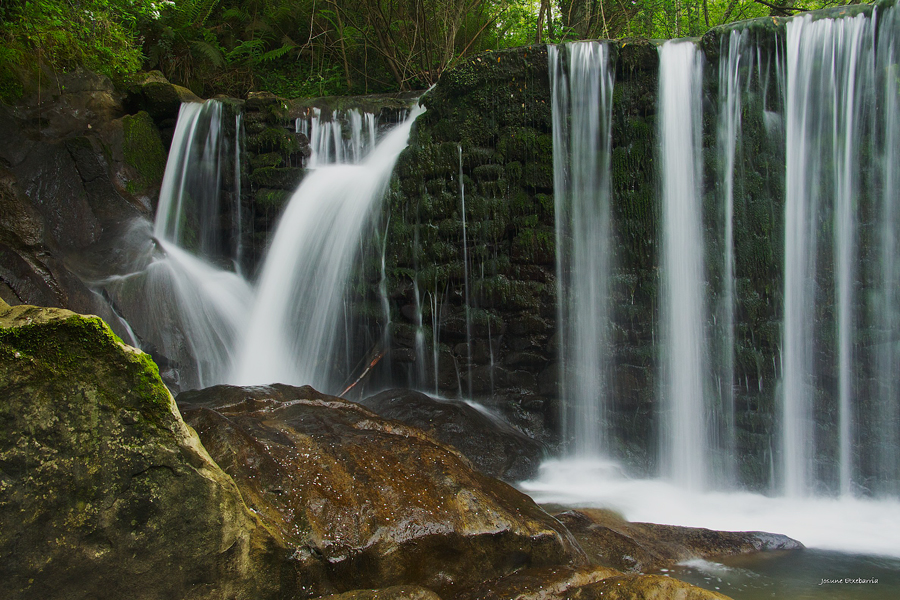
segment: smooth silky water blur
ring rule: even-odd
[[[710,234],[700,154],[702,67],[695,43],[675,40],[660,47],[659,122],[661,180],[659,394],[654,409],[661,426],[655,477],[633,473],[614,449],[595,442],[611,435],[597,408],[605,405],[605,386],[595,381],[588,394],[575,394],[580,347],[564,336],[608,315],[608,298],[600,298],[582,316],[572,309],[573,285],[560,284],[562,424],[570,458],[546,461],[536,479],[517,484],[540,504],[612,508],[629,520],[734,531],[766,531],[791,536],[806,545],[806,550],[731,558],[722,562],[694,561],[665,573],[738,598],[900,598],[900,502],[898,498],[900,407],[896,371],[900,320],[896,300],[900,285],[900,263],[895,256],[900,230],[897,110],[897,78],[900,47],[900,10],[892,7],[844,19],[794,18],[772,56],[756,45],[749,29],[723,36],[718,68],[717,179],[719,246],[725,256],[711,266],[704,236]],[[783,230],[771,243],[784,243],[781,317],[781,345],[772,359],[777,380],[751,383],[774,390],[773,427],[759,456],[740,446],[735,390],[752,386],[748,377],[736,375],[737,291],[735,212],[746,156],[742,147],[742,117],[757,109],[771,145],[780,145],[786,171]],[[590,98],[593,81],[609,77],[611,68],[603,61],[579,82],[571,81],[577,67],[562,68],[559,55],[578,56],[582,49],[570,44],[566,50],[549,47],[549,59],[554,105],[554,156],[557,202],[565,199],[565,211],[557,209],[559,281],[575,276],[578,252],[564,245],[574,236],[558,218],[581,209],[567,204],[581,200],[568,192],[577,169],[573,160],[598,162],[591,152],[605,141],[602,132],[572,152],[572,136],[591,129],[567,111]],[[608,280],[613,267],[608,257],[594,256],[585,280]],[[769,481],[744,482],[743,461],[760,464]],[[876,223],[861,223],[861,196],[869,197]],[[593,379],[605,373],[604,357],[587,354]],[[582,200],[597,208],[599,191]],[[756,103],[741,104],[752,89]],[[830,426],[817,411],[835,416]],[[592,415],[596,420],[592,428],[581,421]]]

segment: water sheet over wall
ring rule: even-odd
[[[359,164],[336,164],[321,166],[309,173],[292,197],[282,217],[266,257],[255,295],[255,300],[240,341],[238,359],[229,380],[240,385],[266,384],[276,382],[311,386],[337,394],[341,382],[334,372],[334,356],[340,336],[346,283],[360,248],[360,239],[370,223],[373,207],[383,198],[395,161],[406,145],[412,123],[423,110],[416,108],[406,120],[383,138],[376,149]]]
[[[561,381],[560,393],[562,438],[569,443],[569,451],[576,456],[608,455],[612,451],[606,426],[608,421],[610,333],[609,329],[610,223],[610,157],[613,72],[607,45],[597,42],[577,42],[561,47],[549,46],[548,53],[553,102],[554,180],[556,222]]]
[[[897,165],[898,132],[898,9],[865,7],[848,12],[745,24],[710,35],[719,49],[704,69],[700,57],[713,46],[684,40],[659,47],[659,100],[656,111],[656,188],[652,200],[659,249],[653,309],[643,317],[659,324],[652,339],[657,397],[649,407],[661,433],[655,443],[650,420],[640,444],[655,454],[655,471],[681,486],[700,490],[744,488],[799,497],[826,494],[848,496],[897,495],[900,401],[897,380],[900,274],[896,255],[900,229]],[[609,375],[609,360],[619,360],[630,333],[609,302],[628,273],[610,257],[618,254],[599,238],[633,244],[618,228],[627,226],[618,191],[607,201],[610,164],[585,145],[573,151],[575,137],[591,127],[576,115],[576,106],[607,107],[591,95],[608,72],[596,65],[577,76],[571,48],[551,50],[550,68],[554,93],[554,153],[559,258],[562,428],[576,455],[617,457],[623,419],[610,411],[609,389],[621,384],[620,374]],[[590,256],[579,258],[578,227],[592,221],[582,212],[604,206],[611,205],[613,217],[591,235]],[[593,165],[583,197],[577,204],[581,160]],[[613,138],[612,156],[627,152],[628,139]],[[612,118],[628,123],[628,107],[611,106]],[[610,322],[619,332],[611,337],[604,329]],[[596,329],[590,320],[603,314]]]

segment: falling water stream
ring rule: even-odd
[[[358,241],[376,203],[380,201],[388,184],[395,161],[407,144],[410,128],[422,109],[416,107],[403,123],[389,132],[380,142],[378,148],[358,164],[322,165],[310,172],[292,196],[282,216],[267,253],[257,287],[252,311],[243,328],[237,360],[229,381],[242,386],[275,382],[303,385],[334,391],[335,385],[329,362],[334,349],[347,277],[357,255]]]
[[[609,331],[608,295],[610,264],[610,185],[609,178],[613,77],[607,46],[598,42],[580,42],[567,45],[562,53],[554,46],[549,47],[549,65],[552,85],[554,153],[554,186],[557,242],[558,310],[561,326],[560,359],[562,370],[560,393],[563,409],[560,414],[563,439],[571,441],[570,451],[574,456],[595,457],[610,451],[607,428]]]
[[[669,41],[660,48],[660,152],[662,159],[663,295],[661,310],[665,340],[661,397],[666,410],[663,430],[664,466],[666,474],[676,482],[691,489],[701,489],[706,485],[708,452],[707,411],[704,400],[707,396],[708,351],[704,291],[704,247],[701,223],[701,81],[702,73],[701,56],[692,42]]]
[[[898,68],[899,10],[893,7],[845,18],[795,17],[773,45],[764,46],[749,28],[724,33],[717,71],[704,75],[697,43],[672,41],[660,47],[658,134],[660,285],[658,300],[661,328],[657,346],[659,400],[654,407],[663,433],[656,462],[659,479],[642,479],[630,473],[613,450],[593,445],[609,433],[610,421],[596,410],[603,403],[602,384],[583,399],[573,392],[580,360],[589,360],[592,378],[603,372],[603,358],[571,342],[572,330],[591,326],[570,307],[578,279],[608,279],[617,267],[605,256],[592,256],[593,266],[581,267],[559,202],[584,202],[584,210],[601,205],[600,173],[583,201],[569,191],[578,169],[572,162],[592,156],[589,144],[571,151],[572,138],[588,128],[568,109],[581,103],[605,106],[591,97],[591,79],[608,77],[609,69],[601,63],[575,83],[559,57],[574,55],[573,46],[548,48],[554,104],[554,161],[556,178],[559,297],[564,372],[561,385],[563,430],[576,447],[592,450],[543,464],[540,476],[519,486],[539,502],[614,508],[629,519],[731,530],[777,531],[824,551],[886,556],[887,572],[900,570],[900,502],[897,498],[900,425],[900,393],[896,373],[900,320],[897,300],[900,283],[897,150],[900,146]],[[766,244],[781,261],[765,302],[776,302],[777,345],[767,357],[753,342],[745,287],[760,257],[743,254],[757,232],[736,229],[740,219],[766,205],[768,222],[784,228],[770,233]],[[744,172],[774,168],[772,157],[783,157],[783,189],[765,187]],[[863,570],[833,575],[866,577],[865,567],[879,561],[863,557],[837,560],[842,568]],[[699,142],[713,122],[717,162],[705,159]],[[704,83],[717,76],[718,103],[704,103]],[[818,580],[787,594],[791,597],[814,597]],[[756,598],[771,595],[765,591],[747,593],[722,588],[736,597]],[[899,584],[894,582],[870,597],[893,597]],[[745,123],[765,137],[745,141]],[[602,298],[589,304],[596,315],[606,314]],[[570,423],[573,414],[593,420],[593,426]],[[714,120],[700,110],[714,109]]]

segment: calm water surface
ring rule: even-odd
[[[718,562],[697,560],[668,570],[662,573],[704,588],[720,592],[737,600],[785,599],[796,600],[897,600],[900,596],[900,559],[852,554],[811,549],[797,551],[764,553],[757,555],[725,558]]]

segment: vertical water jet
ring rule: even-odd
[[[609,282],[611,265],[610,230],[610,159],[613,74],[607,45],[597,42],[568,43],[564,48],[547,47],[552,90],[554,190],[556,222],[558,296],[558,321],[560,325],[560,394],[562,435],[573,455],[596,458],[610,453],[608,408],[609,400]]]
[[[702,58],[693,42],[667,42],[660,48],[659,125],[662,207],[662,266],[663,294],[661,310],[663,325],[663,350],[662,405],[665,411],[662,443],[664,468],[668,476],[685,487],[699,489],[706,485],[708,452],[707,409],[708,344],[706,337],[706,311],[701,193],[702,176],[701,149],[701,96]]]

